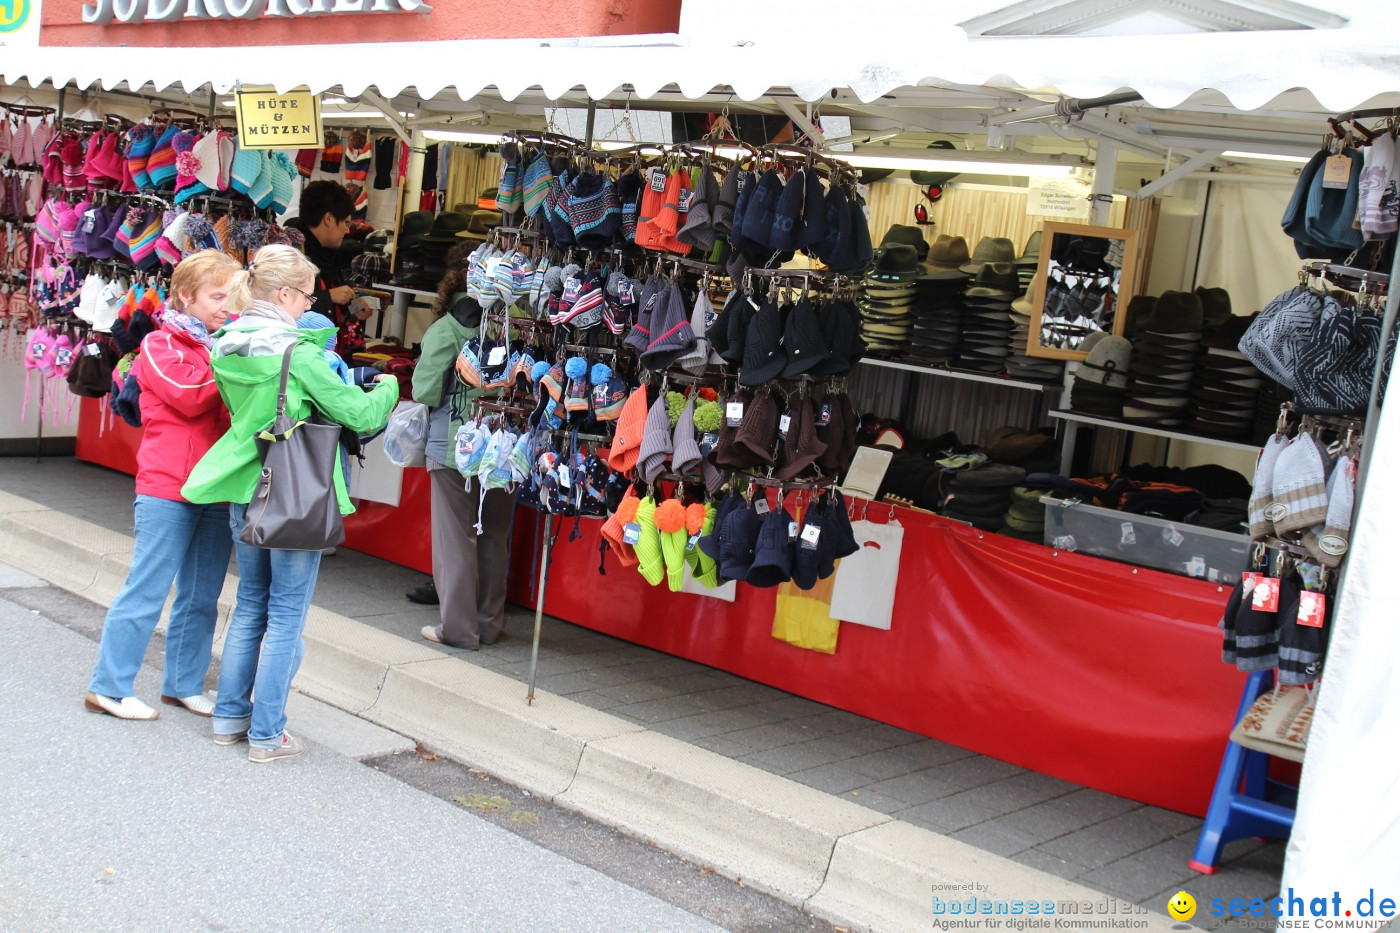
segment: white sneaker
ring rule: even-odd
[[[179,698],[162,695],[161,702],[167,705],[182,706],[195,715],[206,717],[211,717],[215,703],[202,694]]]
[[[159,717],[159,711],[149,706],[136,697],[127,697],[119,700],[89,692],[85,696],[84,704],[86,709],[93,712],[104,712],[120,719],[144,721],[154,720]]]

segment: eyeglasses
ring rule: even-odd
[[[315,299],[312,295],[297,287],[288,285],[287,287],[301,294],[305,298],[309,305],[314,305]]]

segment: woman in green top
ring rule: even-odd
[[[509,530],[514,510],[514,495],[502,489],[484,490],[476,479],[465,480],[455,467],[455,435],[471,399],[482,391],[459,386],[454,363],[465,342],[478,333],[482,316],[481,304],[465,293],[467,263],[475,244],[469,243],[455,247],[448,257],[448,270],[440,285],[435,320],[421,341],[421,355],[413,374],[413,397],[430,408],[428,439],[425,452],[430,481],[433,572],[441,623],[423,627],[420,634],[427,640],[473,650],[496,641],[504,629]],[[476,531],[479,503],[482,532]]]
[[[231,283],[227,306],[241,317],[218,332],[211,363],[218,389],[231,414],[231,428],[196,465],[181,492],[192,503],[230,502],[230,519],[239,568],[238,593],[223,652],[213,723],[216,744],[231,745],[247,737],[250,761],[265,762],[300,754],[303,745],[285,732],[287,695],[305,649],[301,638],[315,585],[322,552],[257,548],[237,540],[262,467],[254,436],[275,417],[282,358],[287,347],[294,344],[287,386],[286,414],[295,420],[310,416],[313,406],[321,415],[363,435],[382,428],[399,397],[396,378],[382,374],[371,392],[344,383],[324,361],[321,345],[325,331],[297,330],[297,319],[310,307],[316,267],[298,251],[282,244],[260,248],[247,270],[236,274]],[[352,512],[341,469],[333,476],[342,515]]]

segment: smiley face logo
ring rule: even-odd
[[[1167,911],[1174,920],[1185,921],[1192,918],[1196,910],[1196,903],[1193,896],[1183,890],[1176,893],[1167,903]]]

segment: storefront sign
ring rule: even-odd
[[[1030,215],[1069,219],[1088,220],[1091,210],[1091,186],[1074,179],[1043,179],[1033,181],[1029,187],[1026,213]]]
[[[430,12],[432,7],[423,0],[93,0],[82,7],[83,22],[91,24],[133,24],[187,20],[249,20],[264,17],[313,17],[344,14]],[[29,0],[0,0],[0,19],[6,6],[26,5]]]
[[[42,0],[0,0],[0,46],[37,45],[41,18],[39,6]]]
[[[240,147],[248,149],[285,149],[322,148],[324,144],[319,99],[307,90],[297,90],[279,95],[273,87],[245,86],[236,89],[235,98]]]

